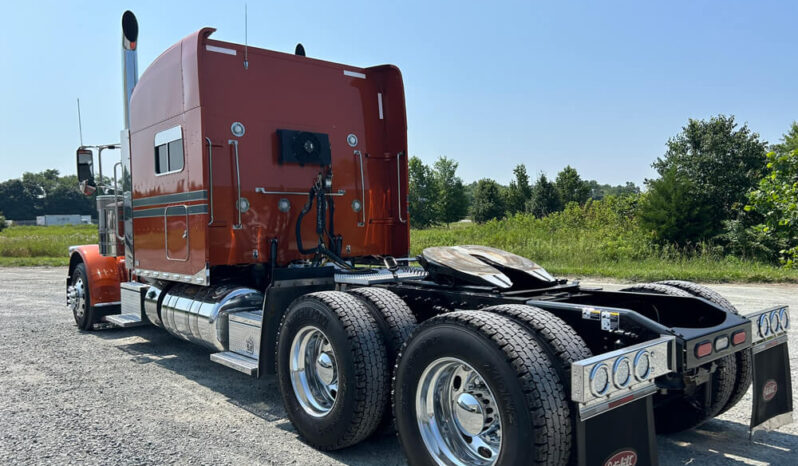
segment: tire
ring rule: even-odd
[[[539,342],[555,365],[560,380],[565,390],[566,395],[570,400],[571,388],[571,363],[592,357],[592,353],[585,342],[570,325],[552,313],[534,306],[515,304],[505,304],[485,308],[483,311],[500,315],[508,318],[525,327]],[[572,426],[576,426],[577,418],[577,411],[572,403],[568,403],[569,415]],[[572,457],[568,464],[576,464],[576,450],[572,448]],[[574,428],[570,445],[576,445],[575,432]]]
[[[456,311],[432,318],[419,325],[403,349],[396,367],[393,385],[393,405],[397,434],[411,465],[436,464],[436,459],[430,451],[452,452],[452,447],[441,450],[430,449],[430,442],[436,446],[435,438],[448,437],[464,453],[447,463],[517,465],[546,464],[553,465],[566,464],[570,454],[572,425],[568,413],[567,394],[556,372],[555,366],[540,343],[522,326],[506,317],[483,311]],[[461,426],[465,424],[458,417],[455,425],[455,416],[435,415],[417,416],[418,407],[429,413],[424,407],[442,399],[440,407],[452,406],[457,409],[465,390],[458,395],[457,404],[447,402],[446,393],[468,384],[473,377],[480,383],[475,383],[487,396],[477,395],[486,408],[479,408],[485,424],[475,423],[490,432],[498,418],[502,442],[495,448],[496,456],[470,451],[468,445],[481,445],[474,439],[483,434],[465,435]],[[465,382],[458,382],[458,377],[451,377],[429,396],[420,395],[428,388],[440,386],[426,383],[431,376],[445,372],[436,368],[447,364],[467,368]],[[436,432],[454,432],[443,436],[432,436],[421,433],[437,431],[424,427],[431,421],[446,423],[447,428]]]
[[[656,282],[656,284],[660,284],[677,288],[682,290],[694,296],[703,298],[721,307],[726,310],[735,314],[739,314],[736,308],[725,297],[711,289],[701,285],[696,284],[692,282],[679,280],[668,280],[664,281]]]
[[[736,365],[736,373],[734,387],[729,400],[724,407],[720,410],[719,414],[726,412],[738,403],[743,397],[752,383],[753,358],[751,349],[748,349],[735,353]],[[657,282],[657,283],[678,288],[695,296],[703,298],[719,306],[728,312],[739,315],[739,311],[724,297],[719,293],[704,286],[687,281],[673,280]]]
[[[71,309],[78,328],[85,331],[91,331],[96,320],[89,290],[86,268],[84,263],[80,263],[74,268],[70,281],[71,285],[68,291],[68,305]],[[75,294],[72,296],[73,290]]]
[[[661,294],[673,296],[686,297],[692,297],[691,294],[678,288],[666,285],[654,283],[643,283],[641,284],[637,284],[633,286],[622,289],[621,291]]]
[[[406,342],[417,325],[417,321],[412,311],[400,297],[391,291],[382,288],[364,287],[347,291],[360,300],[368,309],[376,321],[384,341],[386,349],[387,367],[392,371],[402,346]],[[390,403],[386,403],[381,422],[377,429],[378,435],[393,433],[392,410]]]
[[[291,304],[283,317],[278,333],[276,353],[278,381],[288,417],[308,444],[320,450],[335,450],[356,444],[374,432],[380,421],[388,401],[389,377],[385,347],[378,325],[365,305],[355,297],[343,292],[325,291],[305,295],[298,298]],[[295,365],[301,362],[303,370],[298,372]],[[307,386],[316,390],[303,390]],[[313,348],[319,349],[316,353],[312,353]]]
[[[657,434],[661,434],[678,432],[694,428],[719,414],[729,401],[734,388],[737,369],[735,356],[730,355],[713,362],[718,365],[711,376],[709,404],[706,395],[707,383],[702,384],[689,391],[677,392],[664,395],[655,394],[655,421]],[[627,291],[671,295],[669,296],[692,297],[695,295],[676,287],[659,283],[645,283],[626,288],[621,291]]]
[[[398,295],[384,288],[363,287],[347,291],[358,298],[368,309],[376,321],[385,342],[388,367],[393,368],[402,345],[406,342],[418,323],[412,311]]]

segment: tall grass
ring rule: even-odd
[[[783,269],[776,265],[724,255],[722,248],[709,244],[700,244],[685,248],[656,245],[637,224],[634,213],[635,209],[634,200],[626,198],[610,198],[599,202],[590,202],[584,206],[571,205],[563,211],[538,219],[530,215],[519,215],[482,224],[456,224],[451,227],[411,231],[411,253],[418,254],[426,247],[443,245],[478,244],[500,248],[532,259],[551,272],[559,275],[582,276],[599,276],[648,281],[675,278],[702,281],[779,281],[798,282],[798,271]]]
[[[520,215],[483,224],[454,224],[450,227],[411,231],[411,253],[418,254],[426,247],[443,245],[478,244],[493,246],[533,259],[551,272],[558,275],[606,277],[649,281],[675,278],[699,281],[798,282],[798,269],[788,270],[771,264],[725,255],[722,248],[703,243],[689,248],[660,247],[653,243],[635,222],[633,200],[612,198],[600,202],[590,202],[584,206],[571,205],[563,211],[538,220],[530,215]],[[68,246],[97,243],[97,227],[93,225],[75,226],[14,226],[0,232],[0,266],[47,265],[55,266],[68,264]]]
[[[63,226],[12,226],[0,232],[0,265],[64,265],[68,263],[68,247],[72,245],[92,244],[97,242],[97,227],[93,225]]]

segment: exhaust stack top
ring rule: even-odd
[[[129,104],[132,92],[138,81],[137,52],[138,24],[135,15],[129,10],[124,12],[122,19],[122,47],[123,83],[124,97],[123,106],[124,116],[124,128],[129,130]]]

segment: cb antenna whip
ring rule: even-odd
[[[82,129],[81,115],[80,108],[80,102],[78,97],[77,99],[77,107],[78,117],[79,129],[80,143],[83,147]]]
[[[247,5],[245,2],[245,38],[244,59],[244,69],[248,71],[248,54],[247,47],[248,49],[247,32],[248,21],[247,16]]]

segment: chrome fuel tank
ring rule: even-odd
[[[219,351],[226,351],[228,347],[228,314],[235,312],[261,310],[264,297],[262,293],[250,288],[233,285],[220,285],[208,287],[186,284],[177,284],[165,292],[160,308],[160,319],[163,326],[168,332],[182,339]]]

